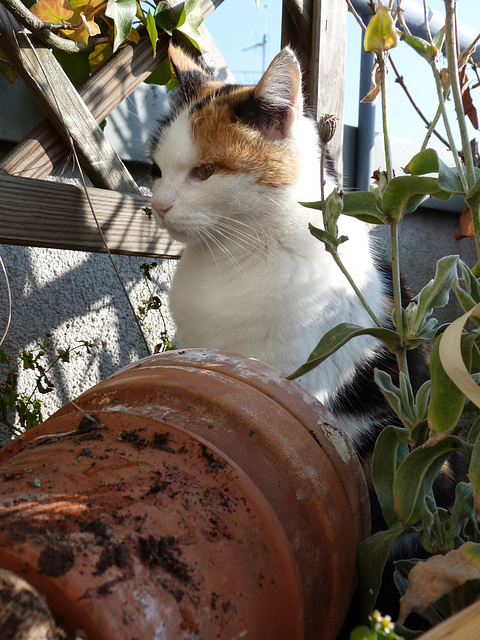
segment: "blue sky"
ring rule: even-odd
[[[238,82],[243,83],[256,83],[262,73],[262,46],[246,49],[262,42],[264,32],[267,38],[266,51],[266,66],[280,49],[281,27],[281,0],[261,0],[258,11],[254,0],[225,0],[207,20],[206,24]],[[428,118],[432,118],[436,110],[435,89],[428,65],[404,43],[400,45],[393,53],[395,63],[420,107]],[[417,141],[424,140],[425,126],[413,110],[399,85],[393,81],[393,71],[389,76],[389,106],[391,135]],[[348,24],[345,124],[357,125],[359,96],[358,91],[359,55],[362,37],[361,30],[350,14]],[[457,8],[460,21],[480,28],[480,0],[458,0]],[[443,0],[429,0],[429,6],[432,10],[443,11]],[[472,95],[480,115],[480,87]],[[380,129],[379,109],[377,107],[377,129]],[[471,138],[475,135],[472,127]]]

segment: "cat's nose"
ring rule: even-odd
[[[168,205],[166,204],[164,205],[156,203],[152,203],[153,208],[160,218],[163,220],[168,212],[172,209],[172,205]]]
[[[168,194],[161,194],[157,192],[153,194],[152,201],[152,207],[155,211],[159,217],[159,218],[163,220],[168,212],[170,211],[174,203],[175,198]]]

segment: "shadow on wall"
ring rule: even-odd
[[[466,238],[457,242],[455,238],[455,229],[459,227],[457,213],[421,208],[416,213],[404,217],[399,225],[400,257],[400,266],[403,274],[414,296],[434,277],[436,264],[439,259],[448,255],[458,255],[468,266],[473,267],[477,261],[475,246],[473,238]],[[389,226],[378,226],[372,231],[373,245],[377,252],[390,258],[390,245]],[[463,313],[453,293],[450,293],[450,303],[444,308],[436,310],[433,315],[441,323],[453,320]]]
[[[85,340],[95,344],[90,355],[83,349],[80,355],[72,357],[71,362],[56,366],[49,375],[55,387],[54,391],[42,397],[45,417],[82,392],[126,365],[147,355],[146,348],[130,308],[108,257],[100,254],[14,246],[1,246],[1,253],[9,279],[12,295],[12,317],[10,329],[2,347],[8,356],[17,358],[23,349],[31,349],[36,339],[42,339],[50,332],[55,349],[63,349]],[[158,267],[152,270],[152,289],[165,303],[162,311],[168,319],[167,292],[174,266],[170,261],[155,261],[150,258],[123,256],[113,257],[135,309],[148,294],[140,264],[158,262]],[[159,342],[163,324],[158,311],[150,311],[142,325],[151,350]],[[28,391],[35,387],[35,377],[31,371],[21,371],[18,380],[18,389]],[[6,322],[8,303],[4,280],[0,286],[1,306],[0,319],[2,332]],[[169,336],[174,332],[169,324]]]

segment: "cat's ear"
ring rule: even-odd
[[[288,137],[292,124],[303,114],[302,79],[300,65],[293,51],[287,47],[282,50],[273,60],[255,88],[251,97],[244,103],[243,113],[237,112],[238,116],[249,124],[261,130],[264,136],[273,140],[280,140]]]
[[[173,71],[178,83],[177,98],[181,104],[187,103],[193,99],[198,92],[201,85],[214,80],[201,66],[180,48],[171,44],[168,50],[170,60]]]

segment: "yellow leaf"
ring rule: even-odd
[[[80,17],[84,26],[84,27],[88,34],[88,36],[92,36],[99,35],[101,32],[100,27],[93,21],[88,21],[85,16],[84,12],[80,12]]]
[[[407,590],[400,600],[400,611],[397,623],[402,624],[411,612],[420,613],[443,596],[468,581],[480,578],[479,544],[468,542],[463,545],[457,550],[451,551],[444,556],[438,555],[417,563],[409,573]]]
[[[398,35],[396,30],[394,21],[389,12],[380,0],[379,0],[377,12],[371,19],[365,32],[364,47],[366,52],[372,52],[381,53],[398,46]]]
[[[464,326],[471,316],[480,317],[480,302],[472,309],[453,322],[445,331],[442,336],[440,341],[439,350],[440,359],[444,369],[448,376],[454,383],[476,406],[480,408],[480,388],[473,379],[465,365],[462,357],[461,348],[461,337]]]
[[[113,49],[111,45],[107,43],[96,46],[94,50],[89,56],[89,60],[91,71],[93,72],[97,69],[113,55]]]
[[[140,40],[140,35],[137,29],[132,28],[128,36],[127,35],[127,40],[133,42],[134,44],[138,44]]]
[[[68,22],[73,15],[73,10],[70,4],[67,0],[39,0],[31,7],[30,11],[36,15],[40,19],[45,22],[57,23],[63,23]]]

